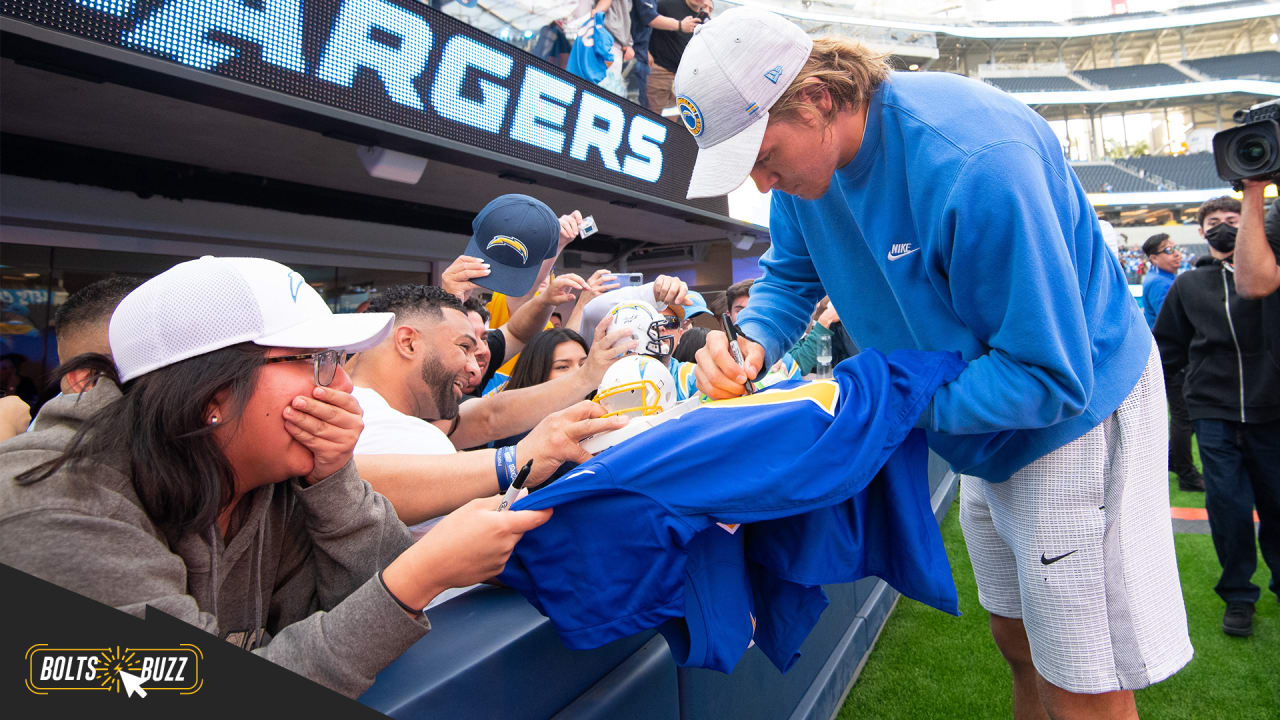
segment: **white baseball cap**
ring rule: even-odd
[[[735,7],[698,26],[683,55],[672,84],[682,121],[700,146],[687,195],[691,198],[723,195],[739,187],[746,180],[755,162],[769,118],[769,110],[791,83],[811,54],[812,39],[797,25],[776,14],[747,7]]]
[[[244,342],[270,347],[335,349],[357,353],[379,344],[392,328],[394,313],[333,314],[321,296],[300,274],[279,263],[260,258],[223,258],[207,256],[178,264],[144,283],[124,298],[113,313],[109,326],[109,345],[122,382],[192,357]]]

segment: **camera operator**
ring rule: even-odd
[[[1236,288],[1241,297],[1255,299],[1273,294],[1280,286],[1280,263],[1276,262],[1280,254],[1280,203],[1273,204],[1264,221],[1264,190],[1271,181],[1247,179],[1243,181],[1242,213],[1236,248]],[[1279,316],[1274,321],[1280,322]]]

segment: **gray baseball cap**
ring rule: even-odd
[[[687,195],[691,198],[723,195],[739,187],[748,177],[756,159],[769,118],[769,110],[799,73],[811,53],[812,40],[799,26],[777,14],[746,7],[736,7],[697,27],[684,53],[674,79],[673,90],[683,123],[700,146]]]

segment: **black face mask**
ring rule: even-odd
[[[1205,231],[1205,238],[1209,245],[1215,250],[1221,253],[1233,253],[1236,241],[1237,228],[1225,223],[1221,223],[1212,227]]]

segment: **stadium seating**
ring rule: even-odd
[[[1071,78],[1064,76],[1039,76],[1037,77],[1010,77],[986,78],[986,82],[1010,93],[1056,91],[1077,91],[1086,89]]]
[[[1182,156],[1154,156],[1134,157],[1116,161],[1117,165],[1142,174],[1149,181],[1166,184],[1166,189],[1192,189],[1225,188],[1230,185],[1218,177],[1212,153],[1203,152],[1189,154]]]
[[[1095,162],[1091,163],[1071,163],[1086,192],[1090,193],[1111,192],[1154,192],[1160,190],[1157,186],[1109,162]]]
[[[1127,66],[1076,71],[1077,75],[1089,82],[1111,89],[1145,87],[1190,82],[1192,78],[1168,64],[1158,63],[1154,64]]]
[[[1183,61],[1182,64],[1211,78],[1219,79],[1256,78],[1271,80],[1280,80],[1280,52],[1266,51],[1243,54]]]

